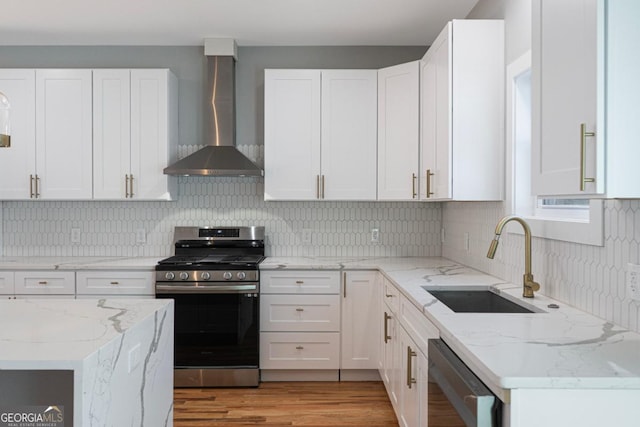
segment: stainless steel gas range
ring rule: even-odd
[[[175,256],[160,261],[156,267],[156,298],[171,298],[175,300],[175,387],[188,387],[258,386],[259,381],[259,264],[264,258],[264,227],[176,227],[174,231]]]

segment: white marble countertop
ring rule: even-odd
[[[539,291],[533,299],[522,299],[522,286],[509,283],[443,258],[354,258],[267,258],[261,265],[261,269],[377,269],[398,286],[404,295],[438,327],[442,338],[475,373],[498,395],[504,395],[505,390],[521,388],[595,388],[640,389],[640,334],[625,329],[602,319],[546,297]],[[424,290],[421,286],[435,286],[452,289],[456,287],[490,287],[507,297],[538,312],[529,314],[505,314],[455,313]],[[547,308],[552,302],[560,305],[558,309]]]
[[[18,299],[0,301],[0,369],[72,369],[81,362],[112,341],[121,337],[128,329],[161,311],[172,310],[173,300],[161,299],[90,299],[86,300],[66,299]]]
[[[0,270],[109,270],[146,270],[153,271],[158,261],[167,257],[0,257]]]

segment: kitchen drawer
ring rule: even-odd
[[[262,331],[293,331],[340,332],[340,295],[261,295],[260,324]]]
[[[260,285],[262,294],[340,294],[340,273],[336,271],[310,270],[302,271],[261,271],[261,276]]]
[[[51,294],[56,295],[75,295],[75,273],[67,271],[46,271],[24,272],[19,271],[15,273],[15,294],[20,295],[37,295],[35,294],[47,295]]]
[[[14,295],[14,272],[0,271],[0,295]]]
[[[422,312],[403,295],[400,295],[400,307],[398,316],[402,325],[420,349],[425,355],[428,353],[427,347],[427,343],[429,339],[439,338],[439,330],[424,316]]]
[[[399,308],[400,293],[398,289],[385,277],[383,281],[382,297],[384,302],[385,302],[393,313],[397,313]]]
[[[339,369],[340,356],[339,345],[341,335],[337,332],[324,333],[320,332],[309,333],[286,332],[262,332],[260,336],[260,369],[285,369],[289,370],[306,369]]]
[[[102,271],[80,271],[76,273],[77,291],[77,295],[142,295],[155,296],[154,284],[154,272],[150,271],[136,271],[124,272]]]

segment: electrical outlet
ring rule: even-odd
[[[632,300],[640,301],[640,265],[629,263],[628,264],[626,279],[627,295]]]
[[[465,232],[463,236],[463,242],[464,250],[467,252],[469,252],[470,248],[469,247],[469,233],[467,232]]]
[[[379,229],[377,228],[372,228],[371,231],[371,242],[375,243],[379,243],[379,236],[380,238]]]
[[[146,243],[146,233],[145,229],[141,228],[143,229],[137,229],[136,232],[136,243],[142,244],[140,243]]]
[[[311,244],[312,242],[312,230],[310,229],[303,229],[302,232],[302,237],[301,239],[303,244]]]
[[[71,231],[71,238],[70,236],[71,243],[80,243],[81,237],[81,232],[79,228],[72,228]]]

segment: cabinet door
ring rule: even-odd
[[[172,142],[176,137],[177,127],[175,110],[177,101],[176,96],[177,85],[173,74],[167,69],[132,69],[131,74],[131,177],[132,181],[130,198],[136,199],[159,200],[172,200],[174,191],[172,178],[164,174],[162,170],[170,164],[172,149]]]
[[[422,63],[421,78],[422,127],[421,144],[420,193],[420,199],[444,199],[451,198],[452,182],[451,158],[452,154],[451,133],[451,43],[451,24],[448,24],[430,48]]]
[[[36,74],[36,167],[38,179],[39,199],[91,199],[92,193],[92,71],[80,69],[69,70],[37,69]]]
[[[130,71],[115,69],[93,70],[93,169],[94,199],[124,199],[129,190],[127,187],[131,165],[130,141]]]
[[[0,71],[0,91],[6,95],[10,102],[11,138],[11,147],[7,149],[0,149],[0,195],[0,199],[29,199],[31,194],[30,189],[30,175],[35,175],[35,71],[24,69],[5,69]]]
[[[419,426],[420,414],[420,391],[418,385],[418,378],[419,372],[418,365],[419,361],[418,356],[420,353],[416,345],[404,329],[400,327],[398,332],[401,352],[400,350],[401,380],[400,403],[398,413],[398,418],[400,426],[407,427]]]
[[[131,272],[105,271],[80,271],[76,273],[77,291],[77,295],[110,295],[108,296],[142,295],[152,297],[155,295],[154,282],[155,275],[151,272],[129,271]]]
[[[320,197],[320,123],[321,77],[319,70],[265,70],[265,183],[265,200],[314,200]]]
[[[533,101],[532,182],[534,195],[573,195],[597,192],[601,182],[585,182],[584,191],[581,191],[581,169],[585,178],[596,178],[596,144],[601,144],[602,129],[596,129],[597,111],[597,54],[598,50],[597,33],[597,0],[569,0],[563,1],[535,0],[533,6],[532,51],[532,95]],[[586,132],[595,132],[595,137],[585,137],[584,146],[581,142],[581,124],[586,125]],[[584,166],[581,160],[581,151],[585,160]]]
[[[344,272],[343,277],[342,334],[342,344],[341,369],[378,369],[378,352],[380,332],[378,318],[379,285],[378,284],[379,276],[378,272]]]
[[[398,341],[397,330],[399,326],[395,315],[385,303],[384,305],[383,319],[385,323],[383,327],[383,340],[384,344],[382,352],[383,362],[383,367],[381,375],[386,387],[389,398],[394,408],[397,408],[399,403],[399,376],[401,368],[399,358],[400,344],[396,342]]]
[[[382,69],[378,71],[378,200],[409,200],[418,198],[419,135],[419,60]]]
[[[376,200],[377,114],[377,70],[322,70],[321,159],[322,187],[321,198],[331,200]]]
[[[75,272],[51,271],[42,271],[24,272],[20,271],[15,273],[15,293],[26,295],[75,295]]]

